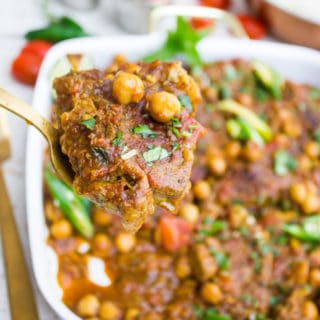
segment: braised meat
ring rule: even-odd
[[[122,216],[124,227],[128,230],[137,231],[147,216],[153,213],[157,204],[172,212],[176,211],[179,203],[190,187],[189,179],[193,162],[193,152],[197,140],[204,130],[193,117],[195,109],[200,99],[198,87],[179,62],[167,63],[154,62],[150,64],[144,63],[132,64],[118,60],[105,72],[95,70],[71,73],[55,80],[54,87],[57,93],[57,106],[58,126],[61,133],[62,150],[68,157],[75,173],[74,186],[76,191],[100,205]]]

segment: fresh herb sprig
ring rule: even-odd
[[[198,32],[193,29],[186,20],[181,17],[178,17],[177,20],[176,30],[170,31],[168,32],[166,41],[161,48],[150,54],[146,56],[143,60],[149,62],[153,61],[158,59],[162,61],[167,61],[172,59],[177,56],[181,56],[190,66],[195,68],[202,65],[202,61],[196,47],[198,43],[208,32]]]

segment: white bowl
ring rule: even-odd
[[[43,207],[43,176],[42,171],[46,144],[44,138],[31,126],[28,131],[27,149],[26,180],[27,217],[33,268],[37,283],[44,297],[58,315],[67,320],[79,320],[80,318],[67,308],[61,300],[62,292],[57,282],[57,258],[53,251],[47,244],[48,229],[45,222]],[[297,82],[308,83],[320,87],[320,56],[319,52],[300,47],[269,42],[255,42],[246,40],[228,39],[224,40],[208,37],[200,43],[199,50],[204,60],[209,61],[234,58],[238,57],[247,59],[256,58],[264,61],[279,71],[287,78]],[[159,48],[164,39],[163,35],[151,35],[146,36],[128,36],[85,38],[65,41],[53,47],[48,54],[43,62],[34,92],[33,107],[48,118],[52,102],[49,75],[50,71],[57,60],[68,53],[84,53],[90,55],[98,68],[104,68],[110,63],[114,55],[118,53],[124,54],[131,60],[136,60],[152,50]]]

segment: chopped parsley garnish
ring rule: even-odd
[[[320,90],[315,88],[312,88],[310,91],[310,97],[312,100],[316,100],[320,98]]]
[[[225,79],[231,81],[229,80],[233,80],[236,79],[238,74],[237,75],[237,71],[233,65],[229,64],[227,64],[224,68],[224,77]]]
[[[100,147],[92,147],[91,150],[93,155],[100,161],[104,163],[108,163],[110,156],[108,152],[104,148]]]
[[[232,97],[232,93],[228,86],[224,85],[221,85],[219,88],[219,98],[224,99],[228,99]]]
[[[231,320],[233,319],[229,316],[224,314],[217,313],[217,311],[213,308],[211,307],[204,310],[200,306],[196,305],[193,305],[192,308],[196,316],[199,320]]]
[[[181,105],[187,109],[187,110],[191,112],[193,110],[192,105],[190,101],[190,100],[189,96],[185,95],[181,95],[177,97],[179,98],[178,99]]]
[[[154,138],[156,137],[156,133],[147,126],[148,125],[141,124],[132,129],[132,132],[136,134],[138,134],[143,138],[148,138],[146,137]]]
[[[123,138],[123,133],[122,131],[118,131],[115,138],[112,141],[112,146],[117,146],[122,147],[123,145],[122,136]]]
[[[192,133],[187,131],[183,131],[182,134],[182,136],[188,138],[192,136]]]
[[[256,252],[251,252],[250,255],[250,257],[253,261],[253,267],[254,271],[258,273],[259,271],[260,273],[261,267],[261,259],[260,255]]]
[[[297,163],[295,159],[291,154],[284,150],[277,150],[274,156],[274,171],[277,175],[282,176],[283,176],[296,169]]]
[[[229,261],[228,257],[225,253],[213,250],[210,251],[211,254],[215,259],[217,263],[217,264],[221,270],[228,270],[229,268]]]
[[[84,120],[79,123],[88,129],[91,130],[93,130],[95,125],[96,121],[94,118],[90,118],[85,120]]]
[[[172,151],[173,151],[177,150],[180,146],[180,144],[178,143],[173,143],[172,146]]]
[[[179,119],[175,118],[173,118],[169,121],[171,121],[171,129],[174,135],[178,138],[180,138],[181,135],[179,129],[177,129],[182,127],[182,125]]]
[[[226,222],[221,220],[214,220],[210,222],[209,221],[204,221],[205,225],[206,225],[209,227],[205,229],[201,229],[199,233],[203,236],[205,236],[203,237],[212,236],[223,230],[226,226]]]
[[[142,156],[147,163],[148,165],[152,165],[152,164],[154,161],[161,160],[168,157],[170,154],[168,151],[160,146],[155,146],[157,147],[151,146],[153,147],[148,147],[149,150],[144,152]]]
[[[280,302],[280,298],[276,296],[271,296],[269,300],[269,305],[273,307],[274,306],[275,306]]]
[[[320,144],[320,129],[316,130],[314,134],[314,138],[316,141],[316,142]]]

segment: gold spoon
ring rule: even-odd
[[[16,97],[12,95],[0,87],[0,106],[13,113],[23,119],[29,124],[33,125],[46,139],[49,145],[50,156],[52,164],[55,170],[59,176],[63,181],[69,185],[71,185],[74,177],[74,173],[68,160],[66,156],[62,153],[60,144],[58,131],[54,128],[52,124],[39,113],[33,109],[30,105]]]

